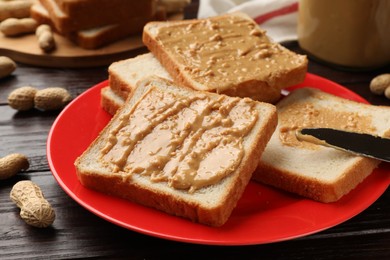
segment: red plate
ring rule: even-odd
[[[54,176],[62,188],[77,202],[100,217],[125,228],[145,234],[161,238],[184,242],[214,245],[241,245],[260,244],[286,240],[308,235],[334,226],[351,218],[364,210],[380,197],[390,184],[389,164],[383,164],[361,184],[338,202],[329,204],[320,203],[253,182],[249,184],[243,196],[226,224],[219,228],[215,228],[202,225],[124,200],[87,189],[80,184],[76,176],[74,165],[75,159],[85,150],[111,118],[100,106],[100,89],[108,84],[106,80],[88,90],[77,98],[63,110],[56,120],[49,134],[47,146],[48,161]],[[340,96],[358,101],[368,103],[362,97],[335,83],[309,73],[303,83],[289,89],[291,90],[305,86],[315,87]]]

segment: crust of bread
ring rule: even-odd
[[[281,96],[280,92],[282,88],[297,84],[302,82],[306,74],[308,61],[306,57],[301,55],[295,54],[283,47],[279,46],[283,53],[290,55],[291,60],[297,60],[297,66],[287,71],[275,71],[267,78],[261,80],[255,79],[241,82],[237,85],[219,92],[220,93],[234,96],[249,97],[256,100],[273,103],[279,100]],[[217,93],[217,89],[208,89],[190,76],[185,70],[183,64],[177,61],[156,37],[158,28],[180,25],[187,25],[199,22],[199,18],[195,20],[159,22],[150,22],[144,27],[143,36],[143,42],[161,63],[177,83],[199,90],[206,90]],[[207,19],[228,19],[232,16],[239,16],[251,20],[251,18],[245,14],[241,13],[233,13]]]
[[[166,10],[158,7],[156,13],[152,16],[144,16],[130,17],[125,20],[123,20],[116,24],[112,25],[102,26],[98,28],[94,28],[80,31],[73,33],[69,36],[71,40],[81,47],[85,49],[96,49],[108,44],[132,35],[138,34],[142,33],[143,28],[146,23],[152,20],[160,21],[166,19]]]
[[[371,173],[378,165],[378,161],[373,159],[365,158],[359,158],[353,166],[333,182],[322,182],[315,178],[310,178],[297,174],[297,172],[275,168],[275,165],[265,163],[261,160],[258,167],[253,174],[253,179],[262,183],[305,197],[321,202],[328,203],[337,201],[353,189],[367,177],[371,174]]]
[[[193,221],[212,226],[221,226],[227,221],[251,178],[253,172],[257,166],[263,151],[276,126],[277,120],[276,110],[274,106],[266,103],[257,103],[256,107],[260,110],[259,119],[251,133],[251,139],[245,141],[245,154],[236,171],[226,177],[216,184],[204,187],[192,193],[182,190],[173,189],[164,183],[155,183],[144,177],[137,175],[125,182],[120,175],[108,172],[98,167],[88,165],[95,156],[94,152],[98,151],[112,126],[116,124],[116,120],[123,113],[131,109],[131,105],[149,86],[160,82],[161,86],[172,86],[172,82],[161,78],[151,77],[153,78],[142,80],[136,90],[131,94],[123,107],[118,111],[110,122],[89,147],[75,162],[77,175],[81,183],[87,187],[102,192],[127,199],[140,204],[157,209],[176,216],[187,218]],[[183,87],[174,86],[181,93],[186,93],[190,95],[194,91]],[[211,97],[215,94],[204,92]]]
[[[133,18],[135,19],[130,19],[123,23],[112,25],[102,26],[98,28],[89,29],[83,30],[70,34],[69,38],[79,46],[85,49],[95,49],[124,38],[130,35],[142,32],[143,26],[151,19],[139,18]]]
[[[332,148],[318,146],[317,150],[306,150],[303,148],[287,146],[282,143],[279,138],[280,128],[277,127],[264,152],[258,167],[253,175],[253,179],[260,182],[318,201],[327,203],[337,201],[352,190],[368,176],[378,166],[379,161],[374,159],[352,155]],[[372,123],[379,136],[384,136],[386,132],[390,130],[390,111],[389,107],[374,106],[355,102],[331,95],[315,89],[307,88],[303,88],[294,91],[287,97],[281,101],[276,105],[280,116],[282,106],[284,111],[288,111],[289,104],[295,104],[301,100],[304,100],[311,103],[316,110],[321,110],[321,107],[331,108],[341,113],[354,111],[361,116],[366,116],[372,118]]]
[[[116,115],[115,114],[121,107],[124,103],[126,101],[114,93],[110,87],[111,86],[108,86],[101,89],[101,107],[107,112],[112,115]]]

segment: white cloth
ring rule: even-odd
[[[256,21],[262,29],[267,31],[267,35],[276,42],[288,41],[297,39],[297,24],[298,0],[200,0],[198,15],[198,18],[204,18],[230,12],[240,11],[246,13]]]

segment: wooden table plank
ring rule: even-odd
[[[390,190],[386,191],[373,205],[353,218],[337,226],[315,234],[292,240],[271,244],[231,247],[196,245],[165,240],[148,236],[116,226],[96,216],[71,199],[60,187],[50,172],[46,157],[46,139],[51,126],[59,112],[41,112],[37,111],[17,112],[7,106],[7,96],[15,88],[26,85],[31,85],[41,88],[52,86],[66,87],[75,97],[95,84],[108,78],[107,67],[80,69],[47,69],[19,64],[12,77],[0,79],[0,156],[13,152],[23,152],[30,158],[31,166],[29,170],[9,180],[0,181],[0,259],[62,259],[94,257],[99,258],[157,259],[166,258],[181,259],[186,258],[225,259],[351,259],[390,259]],[[9,193],[14,183],[29,178],[40,186],[55,209],[57,217],[52,228],[39,229],[28,226],[19,217],[19,209],[9,200]],[[390,66],[379,71],[354,73],[335,70],[311,60],[309,67],[309,72],[328,78],[353,90],[375,104],[390,105],[390,101],[383,97],[372,95],[368,89],[369,80],[377,74],[390,71]],[[287,47],[298,52],[302,52],[296,43],[287,43]]]

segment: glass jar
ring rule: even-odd
[[[340,67],[354,69],[366,69],[377,68],[385,65],[390,64],[390,0],[300,0],[299,4],[298,33],[298,40],[301,48],[307,52],[309,56],[314,58]]]

